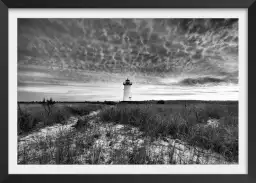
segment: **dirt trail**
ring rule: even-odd
[[[71,116],[68,120],[67,119],[64,125],[60,124],[55,124],[51,126],[47,126],[37,131],[32,132],[25,136],[21,137],[18,136],[18,141],[20,148],[25,143],[30,143],[36,140],[37,139],[45,138],[47,136],[57,136],[59,132],[65,133],[69,131],[74,129],[72,126],[77,122],[79,117],[75,116]],[[101,111],[99,110],[91,112],[87,115],[81,117],[86,117],[86,116],[91,118],[96,115]]]

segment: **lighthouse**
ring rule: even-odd
[[[124,88],[123,101],[131,101],[132,100],[132,96],[131,89],[132,82],[129,82],[131,81],[127,78],[125,81],[124,83],[123,81]]]

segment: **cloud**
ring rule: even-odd
[[[184,85],[192,86],[195,85],[200,84],[198,85],[209,84],[217,84],[228,81],[225,79],[216,78],[210,77],[200,77],[198,78],[187,78],[180,81],[179,84]]]
[[[191,86],[211,84],[225,86],[231,83],[238,84],[238,19],[18,19],[18,92],[22,93],[19,98],[29,98],[26,92],[33,96],[52,95],[63,100],[69,99],[75,100],[96,99],[95,94],[98,98],[118,100],[122,97],[122,82],[128,77],[134,84],[134,99],[138,100],[164,96],[169,97],[170,86],[181,89],[171,97],[180,95],[194,98],[194,93],[185,95],[182,91],[191,90]],[[222,89],[214,90],[216,95],[220,95]],[[193,91],[198,90],[193,87]]]
[[[70,70],[68,69],[104,71],[111,73],[127,73],[132,72],[148,74],[179,73],[195,70],[204,70],[205,65],[215,63],[215,68],[218,64],[224,70],[228,69],[223,63],[233,64],[235,70],[237,66],[238,44],[238,23],[237,19],[118,19],[19,19],[18,45],[19,59],[19,63],[42,65],[46,65],[51,69]],[[215,69],[213,65],[208,72]]]

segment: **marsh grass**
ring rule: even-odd
[[[170,135],[174,138],[177,138],[189,143],[191,145],[213,150],[218,153],[222,154],[228,161],[238,161],[238,118],[235,110],[232,111],[226,106],[216,104],[200,107],[193,105],[186,106],[174,109],[170,104],[170,107],[166,106],[152,105],[139,105],[127,104],[125,105],[121,105],[114,108],[102,110],[99,116],[102,121],[107,122],[114,122],[120,124],[136,126],[148,136],[154,139],[160,136],[166,136]],[[214,128],[206,125],[206,121],[212,118],[218,119],[220,123],[220,127]]]
[[[45,137],[36,138],[28,144],[23,144],[19,143],[20,148],[18,153],[19,164],[167,164],[175,164],[200,163],[200,157],[204,153],[200,148],[216,152],[224,156],[227,162],[238,162],[238,121],[237,110],[233,107],[215,104],[205,105],[177,105],[163,104],[151,105],[119,104],[113,107],[93,106],[83,106],[81,110],[78,105],[70,106],[56,106],[61,115],[63,113],[68,116],[73,115],[86,115],[95,110],[101,109],[100,113],[92,118],[79,118],[82,125],[78,128],[68,131],[60,130],[56,136],[49,135]],[[195,148],[195,153],[190,157],[188,161],[183,160],[186,155],[182,150],[177,155],[177,146],[169,141],[164,142],[164,138],[170,138],[175,139],[179,139],[184,142]],[[38,116],[28,107],[25,111],[29,114],[20,114],[19,120],[25,120],[25,124],[34,123],[33,120]],[[210,118],[214,118],[219,120],[220,125],[216,128],[210,126],[206,126],[206,121]],[[155,141],[167,144],[167,146],[158,145],[154,146]],[[139,133],[131,129],[134,127],[138,129]],[[117,126],[122,130],[113,130]],[[94,120],[94,123],[89,123],[90,120]],[[38,105],[35,110],[40,109]],[[38,121],[42,120],[42,117]]]
[[[59,124],[64,124],[67,119],[71,116],[75,116],[79,115],[80,116],[87,115],[91,112],[102,108],[104,106],[102,105],[88,104],[76,105],[60,104],[56,104],[51,108],[51,112],[45,110],[43,106],[39,104],[18,104],[18,134],[25,133],[23,132],[28,132],[36,128],[37,124],[41,123],[42,125],[39,127],[41,128],[44,126],[56,124],[61,123]]]

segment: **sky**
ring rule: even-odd
[[[232,19],[18,19],[18,101],[39,101],[45,98],[52,98],[58,101],[121,101],[123,97],[123,82],[128,78],[133,82],[132,89],[132,100],[238,100],[238,19]]]

